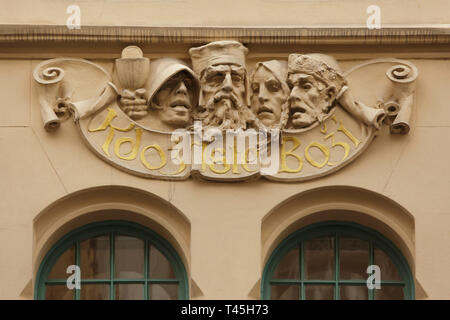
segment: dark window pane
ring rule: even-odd
[[[404,300],[403,287],[399,286],[383,286],[382,284],[381,289],[374,289],[375,293],[375,299],[378,300]]]
[[[351,238],[340,238],[339,242],[340,244],[340,279],[350,280],[351,279],[366,279],[368,276],[366,272],[369,262],[369,246],[368,242],[357,239]]]
[[[401,280],[401,279],[398,272],[396,268],[389,257],[385,254],[385,252],[378,248],[374,248],[374,264],[379,266],[380,267],[381,277],[381,281],[386,280]]]
[[[177,300],[178,298],[178,285],[176,284],[151,284],[150,286],[149,284],[149,289],[150,299],[153,300]]]
[[[273,274],[273,279],[300,279],[300,270],[299,266],[300,264],[299,255],[299,251],[297,247],[286,254],[280,262],[276,268]]]
[[[115,278],[144,278],[144,241],[140,239],[134,237],[124,236],[116,236],[115,241]]]
[[[305,273],[306,279],[323,280],[327,280],[334,279],[334,238],[330,237],[320,238],[309,240],[304,242],[304,252]]]
[[[340,288],[340,299],[343,300],[368,300],[368,289],[366,285],[357,286],[355,285],[341,285]]]
[[[81,288],[80,299],[83,300],[108,300],[110,299],[109,288],[110,286],[106,284],[81,284]]]
[[[110,265],[109,260],[110,258],[109,253],[110,249],[109,236],[102,236],[93,238],[80,242],[80,263],[81,279],[92,279],[94,278],[99,279],[106,279],[110,277],[110,271],[109,273]]]
[[[157,249],[153,246],[150,246],[149,263],[149,269],[150,267],[149,274],[150,278],[155,279],[176,279],[175,274],[171,265],[167,258]]]
[[[297,285],[271,285],[271,299],[274,300],[299,300],[299,286]]]
[[[115,287],[115,299],[118,300],[141,300],[143,299],[143,295],[144,285],[142,284],[116,284]]]
[[[305,285],[305,292],[306,300],[333,300],[334,298],[334,285]]]
[[[48,300],[73,300],[74,298],[74,290],[69,290],[65,284],[63,285],[48,285],[46,286],[45,299]]]
[[[71,248],[65,251],[58,259],[56,263],[55,263],[49,276],[49,279],[66,279],[71,274],[66,273],[67,269],[67,267],[71,265],[75,265],[75,247],[71,247]]]

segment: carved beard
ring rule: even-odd
[[[245,107],[234,93],[225,93],[220,91],[213,96],[207,103],[204,109],[198,112],[194,117],[202,121],[203,125],[207,127],[216,127],[221,130],[232,129],[246,129],[246,120],[248,120],[248,116],[245,111]]]

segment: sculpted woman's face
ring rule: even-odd
[[[285,103],[287,96],[283,91],[281,83],[276,78],[266,67],[260,66],[255,73],[252,80],[251,87],[252,92],[251,99],[252,111],[265,126],[269,127],[279,123],[283,104]]]

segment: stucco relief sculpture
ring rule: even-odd
[[[199,106],[195,114],[195,118],[200,119],[205,127],[216,127],[220,129],[245,129],[250,125],[254,123],[254,117],[249,108],[249,85],[246,67],[245,56],[249,50],[240,43],[235,41],[216,41],[200,47],[190,49],[189,53],[191,57],[194,70],[199,77],[201,85],[199,101]]]
[[[196,75],[183,61],[177,59],[167,58],[162,58],[152,61],[150,69],[150,77],[148,83],[148,100],[147,105],[148,115],[137,122],[151,129],[164,132],[171,132],[176,129],[181,128],[189,128],[192,124],[193,116],[193,112],[198,100],[200,85]]]
[[[122,88],[120,102],[121,109],[132,119],[139,119],[147,115],[147,110],[145,95],[146,91],[143,87],[148,77],[149,73],[150,62],[148,58],[143,57],[141,49],[135,46],[130,46],[125,48],[122,52],[121,58],[115,60],[116,73],[121,87]]]
[[[256,64],[255,69],[251,77],[251,108],[258,121],[258,126],[263,126],[269,128],[281,128],[286,123],[289,116],[289,111],[287,101],[290,91],[287,82],[287,62],[282,60],[268,60],[270,61],[259,62]]]
[[[186,179],[193,174],[205,179],[234,181],[261,177],[282,181],[302,181],[326,175],[338,170],[352,161],[367,148],[384,124],[389,125],[391,133],[409,133],[417,69],[411,62],[394,59],[378,59],[365,62],[343,72],[335,59],[329,55],[296,53],[286,55],[286,60],[272,59],[252,63],[249,69],[246,57],[248,49],[237,41],[225,40],[191,48],[184,60],[165,57],[151,59],[145,57],[141,49],[135,46],[126,47],[111,65],[112,73],[92,62],[83,59],[63,58],[42,61],[34,71],[43,122],[46,131],[53,131],[69,118],[73,118],[88,146],[104,160],[122,170],[145,177],[174,180]],[[370,67],[383,72],[383,79],[377,76],[377,81],[384,81],[388,90],[379,94],[376,101],[368,98],[366,84],[359,83],[360,73]],[[262,156],[265,152],[275,171],[265,171]],[[214,129],[226,138],[204,134],[210,129]],[[266,144],[269,136],[273,143]]]

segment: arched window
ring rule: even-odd
[[[45,256],[41,264],[36,278],[35,297],[39,299],[121,299],[141,299],[164,300],[188,299],[188,287],[186,271],[179,256],[169,243],[154,232],[138,224],[122,221],[108,221],[89,224],[71,232],[58,241]],[[80,289],[69,289],[67,285],[67,279],[72,275],[67,273],[67,268],[71,265],[79,266],[81,275]]]
[[[408,263],[401,253],[392,243],[377,232],[354,223],[338,222],[324,222],[308,226],[292,234],[281,243],[273,252],[266,265],[263,273],[261,295],[262,299],[289,300],[334,300],[379,300],[414,299],[414,281]],[[369,265],[377,265],[380,269],[381,288],[368,289],[367,279],[374,273],[366,273]]]

